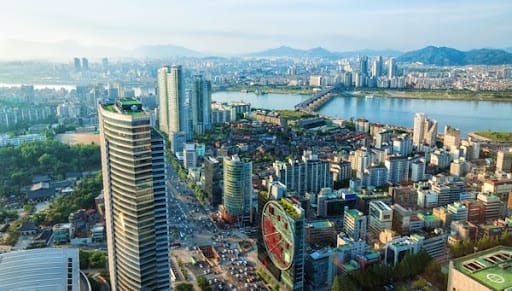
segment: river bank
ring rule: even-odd
[[[466,90],[408,90],[374,89],[376,90],[368,89],[358,91],[353,91],[354,96],[366,96],[371,95],[377,97],[379,97],[413,99],[436,100],[450,100],[473,101],[482,101],[505,102],[512,102],[512,91],[485,91],[477,92]]]

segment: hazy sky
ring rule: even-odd
[[[73,40],[83,44],[131,48],[147,44],[175,44],[201,51],[224,53],[250,52],[281,45],[308,48],[321,46],[333,50],[350,50],[363,48],[408,50],[420,48],[427,45],[443,45],[465,50],[473,48],[490,47],[512,47],[512,1],[478,0],[430,0],[426,1],[404,0],[366,0],[362,1],[326,0],[169,0],[1,0],[0,5],[0,40],[14,39],[47,42]]]

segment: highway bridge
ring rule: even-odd
[[[295,106],[295,110],[310,112],[314,112],[315,111],[328,101],[334,96],[342,92],[343,90],[343,86],[340,82],[332,87],[325,89],[308,99],[296,105]]]

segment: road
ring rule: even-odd
[[[196,278],[201,275],[206,277],[214,290],[263,290],[256,277],[255,268],[248,265],[254,266],[257,257],[255,243],[251,252],[244,254],[239,253],[238,244],[241,240],[248,240],[247,235],[235,227],[219,230],[208,214],[214,210],[199,203],[193,190],[189,188],[186,182],[181,180],[175,170],[168,163],[168,172],[169,178],[167,182],[170,196],[170,223],[172,232],[171,237],[171,243],[181,244],[172,248],[171,254],[173,265],[173,271],[177,273],[178,280],[183,279],[196,287]],[[220,257],[218,265],[212,265],[203,260],[203,256],[198,249],[199,246],[215,246]],[[188,274],[188,278],[183,278],[181,268],[177,266],[179,261]],[[190,263],[192,256],[199,262],[194,265]],[[179,237],[175,233],[179,231]],[[249,279],[252,283],[248,284]],[[176,281],[175,283],[184,281]]]

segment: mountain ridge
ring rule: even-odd
[[[408,62],[406,63],[418,62],[429,65],[446,66],[480,65],[491,65],[512,64],[512,54],[502,49],[492,49],[486,48],[463,51],[447,47],[428,46],[421,49],[407,52],[397,58],[397,62]]]

